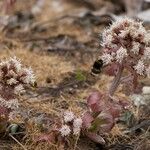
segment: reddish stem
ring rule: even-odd
[[[118,71],[115,77],[116,78],[114,78],[109,90],[109,95],[112,97],[117,89],[120,83],[121,78],[123,70],[124,69],[123,64],[120,64],[119,67]]]

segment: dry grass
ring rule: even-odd
[[[78,12],[82,9],[85,9],[84,6],[77,7],[67,2],[67,0],[58,1],[54,0],[47,0],[42,12],[36,16],[36,20],[35,24],[41,24],[47,29],[46,33],[32,33],[31,31],[27,32],[27,33],[23,31],[14,33],[15,40],[7,37],[7,34],[1,32],[0,39],[0,59],[6,59],[10,57],[16,56],[27,66],[31,66],[35,73],[38,85],[38,89],[40,87],[46,88],[47,92],[46,93],[51,93],[49,87],[56,87],[59,83],[63,82],[64,78],[70,76],[70,73],[74,73],[77,69],[83,70],[89,73],[93,62],[96,58],[91,56],[85,63],[80,62],[75,58],[66,58],[66,56],[60,55],[56,53],[50,53],[39,51],[34,52],[29,50],[28,46],[24,45],[26,44],[19,41],[19,35],[24,38],[22,33],[25,33],[25,35],[31,35],[29,36],[25,37],[29,39],[33,37],[41,37],[56,36],[61,34],[68,35],[75,37],[78,41],[83,42],[90,42],[94,35],[91,35],[91,31],[95,33],[99,33],[104,28],[104,24],[97,27],[90,27],[85,29],[78,25],[72,24],[72,21],[68,19],[64,19],[59,21],[54,21],[55,19],[67,14],[72,14],[72,12]],[[79,107],[80,103],[84,103],[87,96],[92,90],[98,89],[106,91],[112,78],[106,76],[101,73],[100,77],[92,79],[97,81],[86,88],[75,88],[75,93],[71,94],[68,91],[66,92],[61,91],[59,96],[54,97],[50,94],[45,96],[44,90],[41,95],[35,96],[37,93],[33,90],[33,97],[29,97],[28,95],[24,96],[20,101],[22,101],[22,107],[27,110],[32,110],[32,117],[38,113],[44,113],[48,115],[53,115],[58,116],[62,109],[62,108],[68,108],[75,112],[76,114],[80,114],[84,112],[84,107]],[[40,133],[36,125],[30,120],[26,126],[27,128],[27,132],[25,138],[26,139],[20,142],[25,146],[27,150],[64,150],[60,145],[55,145],[47,143],[41,143],[33,142],[32,138]],[[120,143],[120,139],[125,143],[132,143],[132,138],[122,133],[124,126],[116,125],[108,136],[106,136],[107,138],[108,145]],[[24,0],[19,2],[16,7],[16,10],[26,10],[30,8],[33,1],[25,5],[21,5]],[[13,150],[21,150],[20,145],[14,142],[8,144],[8,149],[12,149],[9,147],[11,146]],[[19,123],[24,121],[20,118],[17,120]],[[50,81],[50,83],[46,82],[47,77]],[[136,114],[136,109],[132,111]],[[144,143],[149,143],[146,139]],[[99,43],[98,41],[96,47],[98,47]],[[121,88],[117,91],[121,92]],[[57,10],[56,7],[61,7]],[[1,143],[0,145],[0,150],[1,150]],[[121,93],[120,95],[124,97]],[[46,23],[44,22],[49,21]]]

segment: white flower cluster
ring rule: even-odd
[[[132,68],[135,69],[138,74],[150,76],[150,49],[150,32],[145,29],[141,22],[136,21],[132,19],[126,18],[119,18],[116,22],[112,23],[112,25],[107,29],[103,32],[102,37],[103,38],[102,45],[104,49],[103,52],[102,57],[101,57],[105,65],[112,63],[110,62],[125,63],[129,65],[134,67]]]
[[[69,126],[67,125],[62,125],[61,129],[59,130],[62,136],[65,137],[63,136],[68,136],[71,132],[71,130]]]
[[[7,101],[4,99],[0,97],[0,105],[4,107],[14,109],[18,108],[19,104],[17,99],[12,99],[8,101]]]
[[[20,113],[18,111],[14,110],[12,110],[9,114],[8,119],[9,117],[9,121],[12,121],[18,117],[16,116]]]
[[[34,15],[39,15],[37,14],[41,13],[43,7],[45,3],[45,0],[37,0],[36,4],[31,8],[31,13]]]
[[[69,111],[65,111],[64,114],[64,121],[65,123],[70,122],[74,119],[75,116],[73,112]]]
[[[28,68],[23,68],[22,65],[19,60],[16,57],[12,58],[11,58],[7,61],[2,61],[0,64],[0,81],[1,87],[6,86],[11,87],[15,94],[19,94],[23,92],[24,92],[24,85],[31,84],[33,84],[35,81],[35,77],[31,68],[27,69]]]
[[[70,135],[72,130],[73,130],[73,135],[79,135],[81,130],[82,124],[82,120],[81,118],[77,118],[74,114],[73,112],[69,111],[65,111],[64,114],[64,122],[67,123],[63,125],[62,126],[60,130],[59,130],[61,134],[63,137],[66,136]],[[68,126],[67,124],[68,123]]]
[[[82,124],[82,119],[80,118],[76,118],[73,123],[73,128],[74,126],[73,131],[74,135],[79,135],[81,130]]]

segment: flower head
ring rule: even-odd
[[[12,85],[17,83],[18,81],[16,79],[12,78],[8,80],[7,79],[7,84]]]
[[[31,68],[26,68],[22,67],[22,65],[20,61],[21,60],[19,60],[15,57],[13,57],[6,61],[2,61],[0,64],[0,76],[1,86],[5,87],[3,86],[9,87],[12,91],[13,89],[15,94],[20,94],[20,92],[24,91],[24,85],[29,85],[31,82],[31,85],[34,81],[35,83],[35,77]]]
[[[101,57],[104,63],[104,65],[107,65],[113,63],[117,63],[115,64],[121,63],[125,67],[131,68],[135,70],[139,75],[148,75],[148,69],[150,57],[150,33],[146,30],[142,24],[142,22],[136,21],[132,19],[128,18],[119,18],[119,19],[112,23],[112,25],[103,32],[102,37],[102,42],[103,52]]]
[[[14,109],[18,108],[19,104],[17,99],[12,99],[8,101],[7,101],[4,99],[0,97],[0,105],[2,106],[10,109]]]
[[[69,126],[67,125],[63,125],[60,130],[59,130],[62,136],[65,137],[63,136],[68,136],[69,135],[71,131]]]
[[[138,64],[134,67],[138,74],[143,75],[145,67],[143,61],[141,60],[139,60]]]
[[[150,47],[146,47],[144,53],[144,59],[148,59],[150,62]]]
[[[74,113],[70,111],[65,111],[64,114],[64,119],[65,123],[70,122],[74,119]]]
[[[16,71],[19,72],[21,68],[22,64],[21,64],[20,60],[15,57],[9,59],[11,60],[9,61],[11,65],[12,64],[14,68],[15,66]]]
[[[140,43],[138,42],[133,42],[132,45],[131,53],[132,52],[135,54],[139,54],[140,47]]]
[[[14,93],[16,94],[20,94],[25,92],[24,88],[22,84],[18,84],[20,85],[15,86]]]
[[[8,114],[7,115],[13,110],[19,109],[18,108],[19,104],[17,99],[20,94],[21,93],[25,91],[24,87],[29,85],[34,82],[34,77],[33,72],[30,67],[29,69],[23,67],[20,61],[15,57],[14,57],[5,61],[1,61],[0,66],[0,106],[6,108],[4,109],[8,110]]]
[[[116,55],[116,59],[118,62],[122,62],[123,60],[127,55],[127,50],[125,48],[121,47],[117,52]]]
[[[76,128],[81,128],[82,124],[82,119],[80,118],[76,118],[75,120],[74,118],[73,126]]]
[[[74,135],[78,135],[80,133],[82,125],[82,121],[83,122],[81,118],[76,118],[73,123],[73,133]]]
[[[112,55],[105,53],[104,53],[101,58],[105,65],[109,64],[113,59]]]

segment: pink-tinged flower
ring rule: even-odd
[[[21,63],[20,60],[19,60],[15,57],[13,57],[6,61],[2,61],[0,64],[0,76],[1,84],[5,85],[6,87],[6,85],[11,86],[11,87],[15,85],[16,86],[18,86],[18,84],[22,84],[22,87],[25,83],[26,85],[31,83],[31,84],[35,82],[35,77],[31,68],[27,69],[29,68],[23,68]]]
[[[20,60],[19,60],[15,57],[14,57],[5,61],[1,61],[0,66],[0,106],[3,107],[8,110],[7,113],[8,111],[7,117],[12,110],[16,110],[18,107],[19,106],[18,99],[17,99],[19,95],[25,91],[24,87],[26,86],[30,86],[30,84],[34,82],[34,77],[33,72],[29,67],[29,69],[22,67]]]
[[[144,38],[144,42],[148,45],[150,42],[150,32],[147,32],[147,33]]]
[[[35,81],[35,76],[32,69],[30,68],[25,68],[22,70],[22,74],[26,75],[22,77],[21,80],[26,84],[33,84]]]
[[[14,72],[14,70],[10,70],[7,74],[7,76],[12,76],[10,77],[16,78],[17,77],[17,73]]]
[[[146,75],[145,73],[149,64],[150,56],[150,46],[149,48],[150,40],[150,34],[144,27],[141,22],[133,20],[134,19],[124,18],[119,18],[119,19],[112,23],[113,24],[103,32],[102,37],[102,42],[103,52],[101,58],[103,61],[105,66],[111,65],[111,63],[122,64],[123,64],[123,69],[127,69],[131,71],[131,70],[135,69],[139,75]]]
[[[150,47],[146,47],[144,53],[144,59],[148,59],[150,62]]]
[[[17,83],[18,81],[16,79],[12,78],[8,80],[7,81],[8,86],[9,85],[13,85]]]
[[[7,103],[7,108],[13,109],[13,110],[19,107],[19,103],[17,99],[14,99],[7,101],[6,105]]]
[[[71,132],[71,130],[69,126],[67,125],[63,125],[59,131],[60,131],[61,135],[61,136],[65,137],[63,136],[68,136]]]
[[[7,101],[6,101],[2,98],[0,96],[0,106],[6,106],[7,105]]]
[[[109,64],[109,62],[110,64],[113,59],[112,55],[105,53],[101,56],[101,58],[102,60],[105,65]]]
[[[25,90],[22,84],[18,84],[20,85],[15,86],[14,93],[17,95],[25,92]]]
[[[132,51],[134,54],[138,54],[140,49],[140,43],[138,42],[133,42],[132,45],[131,53]]]
[[[139,75],[143,75],[144,73],[145,68],[144,64],[142,60],[139,60],[139,61],[135,67],[134,65],[134,68]]]
[[[75,120],[74,118],[73,127],[73,134],[75,135],[79,135],[81,130],[82,125],[82,121],[83,122],[81,118],[76,118]]]
[[[127,50],[125,48],[121,47],[116,53],[116,59],[120,64],[123,60],[127,55]]]
[[[65,111],[64,114],[64,119],[65,123],[70,122],[71,122],[74,118],[75,117],[73,112],[69,111]]]
[[[10,59],[10,64],[12,64],[15,68],[17,72],[19,72],[21,68],[22,64],[21,64],[20,60],[15,57],[11,58]]]
[[[0,97],[0,105],[7,108],[14,109],[18,108],[19,104],[17,99],[12,99],[8,101],[7,101],[4,99]]]
[[[10,112],[8,117],[10,122],[11,119],[12,120],[13,120],[17,117],[18,113],[18,112],[14,110]]]
[[[73,126],[76,128],[81,128],[82,124],[82,119],[80,118],[76,118],[73,123]]]
[[[73,128],[73,135],[79,135],[81,130],[80,128]]]

